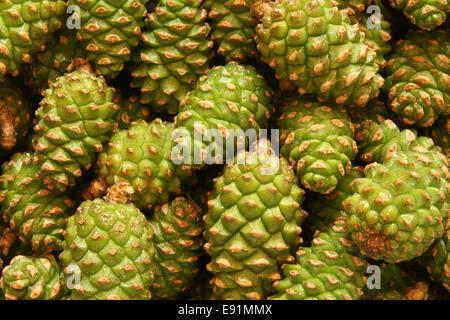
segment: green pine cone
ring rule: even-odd
[[[49,85],[59,77],[72,70],[75,66],[75,59],[82,56],[82,51],[79,42],[76,38],[76,34],[72,31],[64,28],[60,32],[53,35],[45,50],[37,53],[33,57],[33,63],[23,65],[21,71],[24,76],[25,82],[27,86],[37,93],[41,93],[44,94]]]
[[[0,83],[0,150],[11,150],[18,144],[23,141],[29,130],[32,124],[31,116],[32,110],[31,104],[24,97],[22,91],[13,84],[6,80],[4,83]]]
[[[431,151],[427,152],[410,151],[391,158],[382,165],[378,163],[372,163],[365,168],[365,178],[357,179],[353,182],[354,193],[343,202],[344,210],[348,216],[348,229],[361,253],[375,260],[383,260],[389,263],[396,263],[413,259],[421,255],[431,246],[433,242],[441,237],[447,224],[450,213],[448,206],[449,197],[448,168],[446,177],[439,172]]]
[[[413,141],[410,147],[411,152],[407,151],[406,155],[412,154],[415,157],[420,158],[421,155],[425,154],[430,161],[427,165],[432,169],[436,171],[441,177],[443,179],[450,181],[450,161],[448,157],[443,153],[441,148],[435,145],[433,139],[426,136],[420,136],[415,140]]]
[[[250,9],[255,0],[206,0],[203,5],[208,11],[208,17],[211,21],[213,31],[210,37],[218,44],[217,53],[224,57],[227,62],[232,60],[237,61],[246,61],[250,58],[256,57],[256,45],[253,36],[255,27],[257,23],[257,19],[253,16]]]
[[[256,138],[261,129],[268,128],[270,119],[273,109],[271,102],[272,91],[263,78],[257,74],[253,67],[242,66],[232,61],[224,66],[216,66],[205,76],[201,78],[194,90],[190,92],[180,104],[179,112],[175,119],[176,132],[174,131],[175,139],[184,154],[175,154],[177,161],[187,165],[196,166],[217,163],[222,164],[227,159],[232,161],[235,154],[226,154],[226,144],[236,145],[239,151],[246,145],[245,131],[250,131],[250,138]]]
[[[304,191],[298,187],[295,176],[285,159],[281,159],[265,150],[259,145],[259,150],[251,152],[242,151],[238,153],[234,164],[227,165],[222,176],[215,180],[215,189],[208,204],[209,210],[205,218],[206,252],[212,259],[206,268],[215,275],[214,284],[214,297],[220,299],[250,299],[254,300],[265,299],[272,291],[272,283],[279,278],[277,264],[292,261],[291,250],[295,250],[301,243],[300,226],[307,215],[301,208]]]
[[[309,215],[304,224],[304,228],[314,232],[317,230],[322,231],[332,226],[334,221],[339,217],[343,208],[342,203],[347,197],[353,194],[352,183],[355,179],[363,177],[363,168],[358,166],[352,168],[349,173],[345,175],[339,183],[336,189],[331,193],[327,195],[320,195],[315,193],[311,194],[310,199],[306,198],[305,204],[305,208]]]
[[[203,253],[202,246],[203,239],[202,234],[201,210],[192,200],[179,197],[169,203],[155,207],[154,214],[149,222],[154,231],[154,241],[156,252],[154,260],[155,268],[155,279],[150,289],[152,294],[152,298],[163,299],[176,299],[181,297],[193,283],[194,278],[198,275],[200,265],[198,260]]]
[[[382,57],[390,53],[391,49],[389,42],[392,38],[391,33],[390,23],[384,15],[380,13],[380,16],[374,15],[362,15],[361,19],[360,24],[366,36],[366,44],[371,48],[375,50],[380,57]],[[386,61],[384,59],[380,59],[380,65],[383,67]]]
[[[5,221],[8,221],[12,229],[17,232],[22,242],[27,243],[32,247],[33,251],[40,252],[46,252],[54,250],[60,250],[67,218],[72,212],[73,202],[66,196],[58,192],[50,185],[43,183],[43,181],[37,178],[39,167],[36,163],[35,157],[27,153],[13,155],[11,161],[3,164],[3,174],[0,178],[0,200],[1,210]]]
[[[443,117],[443,118],[439,120],[434,124],[432,128],[431,135],[432,136],[435,143],[441,147],[442,147],[443,152],[448,156],[446,157],[450,157],[450,117]]]
[[[412,23],[425,30],[434,30],[446,21],[447,14],[450,10],[450,1],[446,0],[390,0],[392,7],[399,10],[402,10],[405,15]]]
[[[291,163],[302,183],[308,189],[324,194],[329,194],[336,188],[340,180],[348,174],[352,166],[352,161],[356,156],[358,149],[354,137],[354,128],[345,109],[331,103],[319,103],[312,99],[294,98],[285,106],[278,121],[278,126],[282,130],[280,138],[281,148],[281,153]]]
[[[380,65],[383,66],[385,62],[383,56],[390,52],[391,46],[387,43],[390,41],[391,37],[390,23],[385,14],[387,10],[384,6],[381,0],[373,0],[374,4],[380,8],[380,11],[365,11],[372,4],[372,0],[333,0],[333,4],[343,11],[348,14],[352,24],[359,24],[366,37],[366,44],[371,48],[375,50],[380,57],[379,60]]]
[[[416,135],[413,131],[406,129],[401,131],[395,123],[391,120],[383,120],[382,117],[379,117],[380,122],[369,119],[364,121],[356,126],[356,137],[360,151],[359,157],[365,162],[370,163],[375,162],[384,163],[386,159],[391,157],[401,150],[410,148],[411,144],[415,141]]]
[[[173,194],[180,194],[183,181],[190,177],[190,169],[183,166],[178,166],[173,163],[171,154],[175,144],[172,140],[173,128],[172,123],[164,122],[158,118],[149,123],[142,120],[132,123],[129,129],[121,130],[112,136],[105,151],[99,155],[97,165],[100,169],[99,173],[100,177],[105,179],[107,186],[122,182],[128,182],[135,191],[132,197],[132,201],[139,209],[150,209],[153,205],[167,203]]]
[[[211,29],[205,21],[207,14],[206,10],[201,9],[202,0],[161,0],[153,13],[148,16],[147,26],[148,30],[142,34],[140,40],[141,44],[133,60],[135,64],[131,69],[134,80],[131,85],[141,89],[140,99],[142,103],[150,103],[156,111],[161,112],[165,110],[172,115],[177,112],[179,103],[195,85],[201,75],[205,74],[209,67],[208,62],[211,58],[213,42],[207,39]]]
[[[397,119],[390,109],[380,100],[374,100],[365,108],[349,108],[349,112],[356,129],[355,134],[359,150],[359,156],[362,161],[369,163],[376,162],[383,163],[394,155],[402,150],[407,150],[411,149],[412,145],[417,142],[417,136],[416,132],[407,129],[401,130],[397,125]]]
[[[40,108],[36,111],[37,121],[33,146],[41,166],[40,174],[45,180],[55,184],[62,190],[75,185],[76,178],[80,178],[83,169],[89,169],[97,153],[102,151],[103,145],[109,138],[114,126],[113,118],[120,108],[113,101],[115,89],[108,87],[104,79],[84,70],[69,73],[57,79],[46,91],[44,97],[40,104]]]
[[[261,23],[256,27],[256,36],[257,48],[262,54],[262,59],[276,71],[278,79],[289,82],[298,89],[299,94],[316,94],[323,100],[329,100],[341,104],[364,106],[373,98],[377,96],[384,82],[383,78],[378,74],[380,61],[377,57],[377,53],[366,44],[364,32],[360,31],[358,25],[352,25],[349,17],[329,0],[313,0],[283,1],[279,0],[275,2],[257,2],[253,8],[257,16],[262,17]]]
[[[52,255],[37,257],[30,257],[19,255],[12,259],[9,265],[4,268],[0,282],[3,291],[5,295],[6,300],[60,300],[64,294],[64,288],[62,285],[62,269]]]
[[[282,267],[282,273],[283,279],[276,282],[275,287],[278,293],[268,298],[274,300],[355,300],[360,299],[363,294],[364,281],[363,277],[366,271],[367,262],[360,257],[357,249],[352,242],[350,237],[345,231],[345,218],[342,216],[336,219],[332,227],[327,230],[320,233],[313,239],[311,247],[304,248],[300,248],[297,253],[297,261],[293,264],[287,264]]]
[[[138,39],[141,34],[141,29],[144,24],[144,17],[147,12],[145,6],[148,0],[79,0],[69,0],[67,4],[80,7],[80,13],[81,29],[78,30],[77,37],[82,43],[87,55],[87,58],[95,64],[95,68],[105,77],[112,78],[116,76],[124,67],[124,63],[131,60],[131,50],[138,45]]]
[[[431,127],[439,116],[444,117],[450,115],[450,41],[448,35],[448,30],[437,30],[433,32],[426,32],[418,30],[408,33],[405,38],[397,42],[387,64],[386,71],[388,76],[386,80],[386,88],[389,92],[389,106],[406,125],[414,125],[422,127]]]
[[[120,109],[113,118],[118,125],[118,129],[122,130],[130,127],[131,123],[140,120],[147,120],[150,116],[150,110],[145,106],[140,103],[138,97],[134,95],[130,97],[127,97],[119,93],[114,96],[113,102],[117,104],[120,108]]]
[[[106,202],[100,199],[96,199],[92,201],[86,201],[80,205],[75,214],[69,218],[63,245],[63,251],[60,255],[60,259],[64,267],[65,285],[70,291],[70,300],[126,300],[133,299],[146,300],[150,298],[149,288],[154,277],[152,263],[155,251],[152,238],[152,231],[143,214],[132,204]]]
[[[360,151],[360,157],[364,162],[371,163],[373,162],[384,163],[391,158],[402,154],[402,152],[407,152],[411,151],[420,153],[424,152],[433,158],[431,164],[445,175],[449,174],[442,171],[448,171],[448,158],[442,152],[441,148],[437,147],[431,138],[424,136],[417,136],[417,133],[408,129],[400,130],[392,120],[386,120],[385,117],[392,117],[379,108],[375,108],[373,112],[369,111],[363,116],[358,112],[355,113],[351,112],[356,128],[356,138],[358,142]],[[379,107],[384,106],[381,103]]]
[[[0,5],[0,80],[8,73],[17,76],[19,72],[19,66],[23,63],[30,63],[34,53],[44,50],[50,38],[51,34],[59,29],[62,25],[61,21],[66,11],[66,3],[62,0],[1,0]]]
[[[435,243],[432,248],[421,257],[421,260],[425,265],[431,277],[434,281],[441,282],[444,287],[450,292],[450,230],[447,230],[442,238]]]

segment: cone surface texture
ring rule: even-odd
[[[8,73],[13,74],[15,77],[19,72],[19,66],[23,63],[30,63],[34,53],[44,50],[51,34],[59,29],[62,25],[61,21],[65,15],[66,7],[65,1],[61,0],[1,0],[0,5],[0,80]]]
[[[131,69],[134,80],[131,86],[140,88],[141,92],[140,98],[143,103],[150,103],[155,110],[159,112],[166,110],[171,114],[176,114],[179,103],[194,86],[200,76],[206,73],[209,68],[208,62],[212,55],[213,42],[209,39],[210,27],[205,21],[207,14],[206,10],[201,8],[202,0],[164,0],[159,2],[154,12],[149,14],[146,24],[147,31],[143,33],[140,39],[140,45],[133,59],[134,65]]]
[[[275,284],[276,292],[278,293],[268,298],[275,300],[358,300],[362,297],[364,283],[363,276],[366,270],[366,261],[360,257],[357,249],[352,242],[345,230],[345,220],[340,216],[328,230],[320,233],[313,239],[311,247],[301,248],[297,251],[297,261],[293,264],[287,264],[282,267],[282,279]]]
[[[390,0],[392,7],[399,10],[402,10],[405,15],[412,23],[425,30],[433,30],[443,24],[446,19],[447,15],[450,11],[450,1],[446,0]]]
[[[0,201],[1,209],[4,220],[8,222],[12,229],[18,234],[21,241],[30,245],[35,252],[46,252],[54,250],[60,250],[63,239],[63,235],[66,225],[66,220],[73,211],[73,202],[70,198],[54,189],[51,185],[44,184],[42,180],[38,178],[39,167],[36,163],[34,156],[27,153],[13,155],[11,160],[3,165],[3,174],[0,178]]]
[[[360,106],[365,106],[369,100],[377,96],[384,82],[383,78],[378,74],[379,68],[377,61],[377,53],[366,44],[364,32],[360,31],[358,25],[352,25],[349,17],[330,1],[324,0],[300,0],[296,1],[277,1],[263,6],[263,17],[260,24],[256,28],[256,36],[257,48],[261,52],[263,61],[269,64],[276,72],[278,79],[290,82],[297,90],[301,94],[309,93],[316,94],[323,100],[330,100],[340,104],[352,104]]]
[[[177,157],[184,157],[177,161],[194,166],[201,166],[205,164],[224,163],[225,159],[232,161],[236,153],[226,154],[226,146],[230,143],[242,149],[246,143],[244,134],[249,130],[251,138],[256,138],[260,130],[268,127],[273,108],[271,104],[272,91],[265,81],[252,67],[240,65],[232,61],[226,65],[213,68],[207,75],[201,78],[194,90],[190,92],[180,104],[179,112],[175,119],[176,130],[175,135],[175,140],[183,150],[183,154],[176,154]]]
[[[432,279],[438,282],[441,282],[444,287],[450,292],[450,232],[448,229],[442,238],[426,253],[424,255],[422,259]]]
[[[59,32],[53,34],[45,50],[37,53],[33,55],[33,63],[23,65],[21,71],[25,79],[26,85],[36,92],[39,93],[44,93],[49,86],[51,82],[53,82],[59,77],[72,70],[75,66],[75,58],[83,56],[82,48],[79,41],[76,39],[76,35],[75,31],[64,28]]]
[[[227,165],[222,176],[216,180],[214,192],[208,204],[209,209],[205,219],[206,240],[205,249],[212,260],[207,269],[214,274],[214,297],[220,299],[234,299],[256,300],[265,299],[273,290],[272,283],[279,278],[278,271],[278,264],[293,260],[289,253],[300,245],[300,226],[307,215],[301,208],[304,191],[298,187],[296,179],[286,160],[280,159],[274,155],[261,150],[249,153],[242,151],[237,155],[235,163]]]
[[[0,150],[10,150],[12,149],[21,142],[28,132],[32,123],[31,117],[32,111],[32,106],[24,97],[22,91],[12,83],[6,81],[0,84]]]
[[[150,124],[142,120],[132,123],[129,129],[121,130],[112,136],[105,152],[101,153],[98,160],[98,166],[100,170],[100,177],[104,178],[108,186],[122,182],[129,182],[135,191],[132,197],[132,202],[141,209],[150,208],[156,204],[162,204],[168,201],[172,194],[180,194],[182,181],[188,178],[190,172],[188,168],[174,164],[171,159],[172,148],[176,144],[171,140],[173,129],[172,124],[155,118]]]
[[[252,14],[250,8],[255,1],[251,0],[206,0],[203,5],[208,11],[208,17],[211,21],[212,32],[211,37],[218,45],[217,54],[224,56],[226,61],[245,61],[256,56],[257,51],[255,42],[253,38],[254,30],[258,20]]]
[[[123,68],[125,63],[131,59],[131,50],[138,45],[138,39],[141,34],[141,29],[144,24],[144,18],[146,11],[145,5],[149,0],[68,0],[69,6],[77,6],[80,11],[80,18],[81,27],[77,32],[77,39],[81,41],[83,47],[87,54],[87,58],[95,64],[95,68],[105,77],[115,77]]]
[[[76,179],[82,175],[82,171],[90,168],[97,153],[103,151],[103,144],[108,140],[114,125],[113,117],[118,111],[119,107],[113,101],[114,89],[107,86],[106,81],[102,78],[84,70],[69,73],[57,79],[45,93],[44,98],[40,103],[40,107],[36,112],[38,122],[35,127],[35,134],[33,146],[41,165],[41,174],[45,179],[58,184],[61,189],[74,186]]]
[[[345,109],[334,104],[318,103],[312,99],[294,98],[286,105],[278,122],[278,126],[282,130],[280,138],[281,145],[281,153],[291,163],[302,183],[308,189],[324,194],[328,194],[336,188],[339,182],[350,170],[352,166],[352,161],[356,156],[358,150],[354,137],[354,129],[349,116]]]
[[[399,41],[394,45],[393,52],[389,58],[386,70],[388,76],[386,80],[386,88],[389,92],[389,106],[406,125],[413,125],[423,127],[430,127],[440,117],[447,117],[450,113],[450,40],[448,36],[448,30],[438,30],[431,32],[418,31],[411,31],[404,39]]]
[[[64,267],[65,284],[70,291],[69,299],[76,300],[137,300],[146,300],[150,298],[149,287],[154,277],[151,264],[155,253],[152,238],[152,231],[143,215],[135,206],[128,204],[106,202],[100,199],[82,203],[75,214],[69,218],[63,248],[60,259]],[[78,273],[78,283],[74,280]]]
[[[7,300],[60,300],[64,293],[64,289],[62,285],[61,272],[61,267],[56,261],[53,256],[30,257],[18,255],[13,258],[8,266],[3,270],[0,282],[1,286]]]
[[[198,260],[203,252],[202,246],[203,240],[202,233],[201,210],[192,200],[179,197],[171,202],[155,207],[153,216],[150,220],[150,224],[154,231],[155,255],[155,280],[152,285],[151,290],[153,299],[175,299],[180,298],[189,287],[198,285],[192,281],[198,274],[200,265]]]

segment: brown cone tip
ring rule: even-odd
[[[85,189],[81,197],[85,200],[94,200],[94,199],[103,197],[106,194],[107,190],[107,185],[105,179],[101,177],[91,182],[87,189]]]
[[[272,10],[273,3],[271,1],[267,0],[259,0],[261,1],[257,1],[252,5],[251,10],[252,15],[256,17],[256,18],[260,20],[264,17],[268,15],[269,15]]]
[[[9,150],[13,148],[16,144],[17,140],[16,139],[16,135],[15,120],[13,115],[7,109],[0,108],[0,147],[5,150]]]
[[[134,194],[134,190],[132,186],[128,183],[127,182],[123,182],[114,185],[110,187],[107,194],[104,199],[109,202],[114,203],[120,203],[124,204],[132,202],[131,201],[132,195]]]
[[[9,228],[5,228],[5,229],[2,235],[0,235],[0,252],[3,256],[7,256],[9,253],[12,246],[15,242],[17,237],[15,233]]]
[[[428,283],[423,281],[418,281],[420,282],[415,283],[412,287],[408,289],[406,295],[409,301],[410,300],[426,300],[428,297],[428,293],[429,285]]]
[[[366,248],[367,254],[374,256],[385,251],[388,245],[386,237],[381,233],[375,230],[366,230],[365,232],[367,237]]]
[[[75,58],[69,68],[73,70],[74,69],[76,69],[78,71],[82,71],[86,72],[93,73],[93,69],[94,70],[91,64],[87,59],[80,57],[76,58]]]

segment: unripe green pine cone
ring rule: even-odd
[[[367,263],[359,253],[345,229],[345,217],[340,215],[330,227],[316,235],[312,242],[311,247],[301,248],[297,251],[297,258],[295,263],[282,266],[282,279],[275,283],[276,294],[268,298],[272,300],[357,300],[362,297],[365,284],[364,277],[366,270]]]
[[[231,62],[224,66],[216,66],[206,75],[201,78],[194,90],[190,92],[180,104],[179,112],[175,119],[175,140],[182,149],[183,154],[174,154],[178,161],[190,166],[199,167],[214,163],[223,163],[227,160],[233,161],[235,151],[231,154],[227,154],[226,148],[230,143],[241,150],[247,143],[244,139],[244,133],[248,130],[253,131],[256,137],[262,129],[269,128],[269,121],[273,112],[271,101],[272,91],[265,81],[263,77],[256,73],[253,67],[240,65],[235,62]],[[217,132],[220,136],[216,137]]]
[[[389,93],[389,106],[395,112],[402,122],[409,126],[430,127],[440,117],[447,117],[450,113],[450,40],[448,36],[448,30],[438,30],[427,32],[419,30],[412,31],[394,45],[393,50],[388,60],[386,71],[387,75],[386,84],[386,89]]]
[[[121,130],[112,136],[105,151],[99,155],[97,164],[100,177],[105,179],[107,186],[122,182],[129,182],[134,189],[131,201],[140,209],[149,209],[156,204],[162,204],[168,201],[172,195],[181,193],[182,184],[191,174],[191,170],[183,165],[175,165],[172,161],[172,150],[176,144],[172,140],[173,127],[171,123],[162,121],[158,118],[149,123],[142,120],[132,123],[128,129]]]
[[[432,30],[438,28],[446,19],[447,15],[450,11],[450,1],[446,0],[390,0],[392,7],[396,9],[401,10],[412,23],[425,30]]]
[[[19,255],[12,259],[9,265],[3,270],[0,282],[3,291],[7,300],[60,300],[65,293],[65,289],[62,285],[62,271],[60,266],[52,255],[37,257],[30,257]]]
[[[257,16],[261,18],[261,22],[256,28],[256,37],[257,47],[262,55],[262,60],[269,64],[276,72],[279,81],[287,81],[297,88],[298,94],[316,94],[320,99],[334,101],[339,104],[346,104],[364,106],[373,98],[377,96],[384,83],[383,78],[378,74],[380,61],[375,50],[370,48],[365,41],[365,35],[357,24],[352,25],[349,17],[330,1],[324,0],[308,0],[267,2],[263,0],[255,3],[253,10]]]
[[[155,267],[155,279],[150,289],[152,294],[153,299],[175,299],[179,298],[192,286],[198,285],[193,282],[199,271],[199,259],[203,253],[202,243],[203,243],[202,213],[199,207],[190,199],[178,197],[171,202],[155,207],[153,215],[149,222],[154,231],[155,255],[154,261]]]
[[[115,89],[109,87],[103,77],[96,76],[83,67],[78,70],[58,78],[46,91],[43,99],[40,103],[40,108],[36,111],[37,123],[35,127],[35,136],[33,140],[33,146],[41,166],[40,174],[44,180],[57,185],[56,187],[62,190],[75,185],[76,179],[82,175],[83,171],[90,168],[95,159],[96,153],[101,152],[114,127],[113,118],[120,108],[113,101]]]
[[[448,172],[446,177],[431,164],[433,160],[429,153],[411,151],[387,160],[384,165],[377,163],[372,163],[365,168],[365,178],[356,179],[353,183],[354,194],[348,197],[344,202],[344,210],[348,216],[348,229],[361,253],[373,259],[394,263],[410,260],[422,255],[432,244],[436,240],[442,237],[450,216],[448,204],[449,199]]]
[[[60,250],[67,219],[72,212],[74,204],[70,198],[56,190],[52,185],[46,184],[38,177],[39,167],[35,160],[35,156],[27,153],[13,155],[11,160],[3,165],[3,174],[0,178],[0,204],[3,217],[17,234],[22,242],[30,245],[35,252],[47,252],[55,250]]]
[[[212,259],[206,268],[215,275],[213,296],[217,299],[247,299],[256,300],[265,299],[273,290],[272,285],[274,281],[279,279],[278,264],[292,261],[291,251],[296,249],[301,244],[300,233],[302,224],[307,214],[301,208],[304,191],[298,187],[295,175],[285,159],[279,159],[276,155],[265,149],[259,144],[258,149],[249,153],[245,151],[238,153],[234,164],[226,165],[223,175],[215,180],[215,188],[208,205],[209,209],[205,218],[206,252]]]
[[[147,222],[144,215],[132,204],[108,202],[99,199],[92,201],[86,201],[80,205],[75,214],[69,218],[63,245],[63,251],[60,255],[61,262],[64,267],[65,285],[70,291],[69,300],[127,300],[131,299],[146,300],[150,298],[149,288],[154,277],[152,263],[155,252],[152,237],[152,231]]]
[[[312,99],[295,97],[286,104],[278,121],[278,126],[282,130],[280,138],[281,148],[281,154],[288,159],[295,170],[303,185],[307,188],[322,194],[329,194],[334,190],[345,175],[349,173],[352,166],[352,161],[356,156],[358,150],[354,137],[354,127],[346,110],[332,103],[320,103]]]
[[[209,39],[210,27],[205,21],[207,14],[206,10],[201,8],[202,0],[162,0],[148,17],[146,25],[147,29],[140,38],[140,46],[134,56],[131,70],[134,80],[131,85],[141,89],[140,99],[142,103],[150,103],[155,111],[161,112],[165,110],[173,115],[177,112],[179,103],[195,85],[201,75],[205,74],[209,68],[208,62],[211,58],[213,42]]]
[[[19,72],[19,68],[22,63],[31,63],[33,53],[44,50],[49,39],[52,33],[61,28],[67,5],[64,0],[16,0],[12,1],[2,0],[0,4],[0,81],[8,73],[17,76]]]
[[[68,0],[69,6],[77,6],[80,11],[80,16],[81,28],[77,33],[77,38],[81,41],[87,55],[87,58],[95,64],[95,68],[105,77],[112,78],[116,76],[123,68],[125,63],[131,59],[131,50],[138,45],[138,39],[141,34],[141,29],[144,24],[144,17],[147,12],[145,6],[148,0],[99,0]]]

